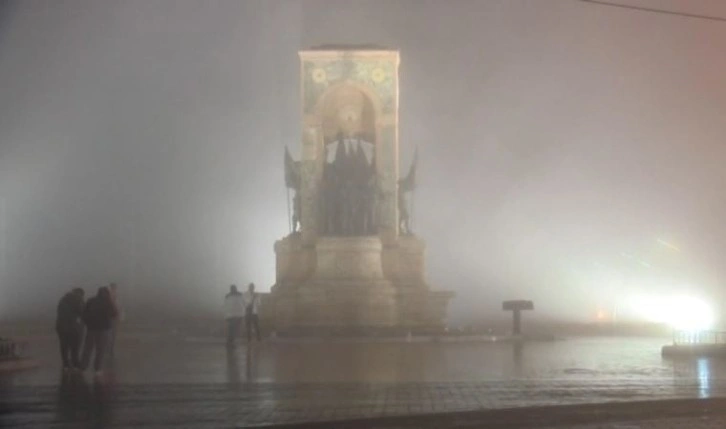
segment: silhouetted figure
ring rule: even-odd
[[[114,308],[115,316],[112,321],[111,332],[110,330],[108,349],[108,355],[109,359],[113,359],[115,355],[115,344],[120,323],[124,320],[124,313],[118,293],[118,288],[116,283],[110,283],[109,290]]]
[[[100,287],[96,296],[88,300],[85,307],[83,315],[83,320],[86,325],[87,331],[84,345],[83,356],[81,366],[84,370],[88,367],[91,355],[95,351],[94,362],[94,368],[97,377],[102,375],[101,370],[105,353],[109,343],[113,319],[116,317],[116,311],[108,287]]]
[[[80,367],[79,354],[83,331],[83,326],[81,322],[81,318],[84,310],[84,291],[80,288],[75,288],[70,292],[66,293],[59,302],[57,308],[56,331],[59,337],[62,362],[64,370]]]
[[[398,184],[398,206],[399,218],[398,222],[399,230],[402,235],[412,235],[410,214],[406,197],[407,193],[411,195],[416,188],[417,184],[416,176],[418,157],[418,150],[414,154],[414,158],[407,175],[403,178],[399,179]]]
[[[254,283],[249,283],[248,290],[244,293],[243,297],[245,308],[245,318],[247,334],[247,341],[251,343],[252,335],[252,329],[255,330],[257,341],[261,341],[258,312],[259,302],[259,296],[255,291],[255,287]]]
[[[225,318],[227,322],[227,345],[230,346],[234,344],[235,340],[239,334],[242,319],[245,314],[245,308],[242,294],[237,289],[236,285],[230,285],[230,292],[225,296],[224,307]]]

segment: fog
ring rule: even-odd
[[[724,196],[726,148],[726,23],[615,8],[571,0],[431,1],[111,1],[5,1],[0,13],[0,319],[31,319],[52,316],[59,296],[74,285],[94,289],[113,280],[118,283],[132,317],[155,315],[206,317],[221,311],[221,300],[229,284],[254,282],[265,292],[275,282],[273,242],[289,233],[283,169],[284,146],[299,157],[300,127],[298,50],[321,44],[374,44],[400,49],[400,169],[405,172],[418,146],[420,183],[414,195],[413,228],[427,243],[427,275],[432,287],[457,291],[450,308],[452,324],[500,316],[502,299],[534,299],[538,315],[555,320],[589,321],[617,295],[690,292],[718,303],[723,301],[726,201]],[[627,0],[632,4],[726,17],[726,5],[719,1]]]

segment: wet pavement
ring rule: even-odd
[[[695,418],[659,419],[644,421],[628,422],[604,423],[581,425],[571,426],[567,429],[723,429],[726,425],[726,418],[710,419],[705,419],[697,417]]]
[[[240,346],[230,353],[222,342],[212,339],[138,337],[122,339],[115,361],[102,380],[94,380],[91,374],[63,376],[58,365],[55,341],[51,338],[32,341],[29,352],[41,360],[41,368],[0,378],[0,421],[3,427],[177,427],[247,427],[274,424],[324,421],[508,409],[515,407],[554,406],[595,403],[624,403],[657,399],[726,397],[726,362],[708,359],[675,361],[660,358],[663,339],[641,338],[584,338],[553,342],[529,343],[525,345],[473,342],[447,343],[425,342],[269,342]],[[725,422],[717,415],[703,421],[695,417],[699,423]],[[693,416],[677,416],[681,421],[688,422]],[[577,428],[611,427],[584,425]]]

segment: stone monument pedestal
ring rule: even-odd
[[[285,150],[285,185],[293,191],[291,226],[294,233],[276,243],[276,284],[262,302],[262,317],[279,332],[308,332],[312,333],[390,331],[403,333],[444,330],[447,303],[454,294],[450,292],[432,292],[426,283],[424,273],[424,243],[411,234],[407,196],[415,188],[416,156],[407,177],[399,179],[398,82],[399,51],[394,50],[328,46],[300,52],[302,137],[298,162]]]
[[[318,334],[338,333],[345,334],[389,332],[393,333],[442,331],[445,323],[446,306],[454,293],[446,292],[432,292],[424,282],[423,267],[424,244],[413,236],[401,238],[395,247],[384,246],[380,237],[320,237],[314,246],[305,246],[299,234],[293,234],[275,244],[277,259],[277,281],[264,305],[267,318],[278,332]]]

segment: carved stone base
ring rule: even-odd
[[[274,244],[277,257],[277,282],[264,302],[263,312],[279,332],[345,332],[388,329],[409,330],[439,330],[444,327],[447,303],[453,296],[453,292],[431,292],[424,279],[424,243],[412,236],[399,239],[396,246],[384,247],[379,237],[320,237],[314,246],[305,246],[299,234],[294,234]]]

